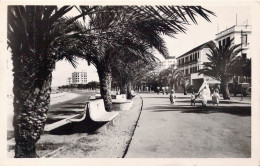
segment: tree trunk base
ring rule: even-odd
[[[15,149],[15,156],[13,157],[18,158],[39,158],[39,157],[36,152],[36,148],[35,143],[27,143],[23,142],[21,143],[16,142]]]

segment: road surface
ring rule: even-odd
[[[143,109],[127,153],[125,157],[128,158],[244,158],[251,156],[251,108],[250,104],[244,103],[240,103],[229,101],[222,101],[218,107],[209,103],[204,110],[199,103],[194,106],[190,106],[190,96],[185,96],[181,94],[177,94],[176,104],[171,106],[168,95],[161,95],[154,94],[142,94],[144,104]]]

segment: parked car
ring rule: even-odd
[[[241,92],[243,96],[251,95],[251,87],[249,83],[241,83],[243,84],[238,84],[234,86],[230,89],[230,92],[234,94],[235,97],[237,94],[241,94]]]
[[[251,96],[251,87],[248,87],[246,91],[246,95],[249,96]]]

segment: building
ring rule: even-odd
[[[72,83],[72,79],[73,78],[69,77],[67,79],[67,85],[71,85]]]
[[[251,35],[252,31],[251,30],[251,25],[235,25],[221,32],[216,34],[216,37],[215,42],[219,45],[224,45],[232,40],[232,44],[238,45],[236,44],[241,44],[241,48],[243,49],[239,55],[246,59],[251,59],[251,51],[250,47]],[[236,77],[234,80],[234,82],[239,83],[251,83],[251,77]],[[233,82],[232,80],[231,84]]]
[[[251,58],[250,48],[251,32],[251,26],[249,25],[235,25],[227,29],[216,34],[215,42],[219,45],[224,45],[229,42],[233,39],[232,44],[236,44],[234,45],[241,44],[242,42],[241,48],[243,48],[243,50],[240,55],[241,56],[245,58]]]
[[[193,85],[195,89],[198,89],[204,81],[206,81],[213,84],[218,83],[220,83],[217,81],[212,79],[212,78],[202,75],[204,74],[199,75],[198,72],[199,70],[203,68],[203,63],[209,61],[206,54],[210,53],[207,45],[213,43],[213,41],[209,41],[207,42],[202,44],[196,47],[185,53],[177,58],[178,68],[184,73],[184,77],[189,85]]]
[[[175,56],[171,56],[173,57],[168,57],[164,59],[166,60],[160,61],[159,60],[158,65],[155,70],[155,71],[159,73],[160,72],[165,69],[170,68],[168,67],[173,67],[173,66],[177,67],[177,61]]]
[[[203,64],[204,62],[208,62],[207,55],[205,54],[210,53],[207,44],[214,42],[218,45],[222,45],[222,46],[232,41],[232,44],[241,44],[241,48],[243,48],[243,51],[238,55],[247,58],[251,58],[250,48],[251,30],[251,26],[249,25],[235,25],[227,29],[216,34],[216,37],[214,41],[210,41],[203,44],[194,48],[182,55],[177,58],[177,60],[178,68],[184,73],[185,77],[184,77],[187,81],[189,85],[193,85],[195,90],[199,88],[203,81],[207,81],[210,84],[220,84],[220,82],[202,74],[200,75],[198,74],[198,70],[203,69]],[[238,79],[237,83],[241,82],[239,79],[244,79],[242,78],[238,78]],[[234,82],[232,80],[230,83]],[[248,79],[249,81],[252,79]]]
[[[72,75],[72,84],[87,84],[87,72],[82,72],[84,71],[80,72],[73,72]]]

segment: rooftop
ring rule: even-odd
[[[178,59],[191,53],[202,49],[203,48],[207,47],[207,44],[214,43],[212,40],[210,41],[209,41],[198,46],[194,48],[189,51],[178,57],[176,58]]]
[[[166,59],[175,59],[177,57],[173,56],[169,56],[169,57],[164,58]]]

